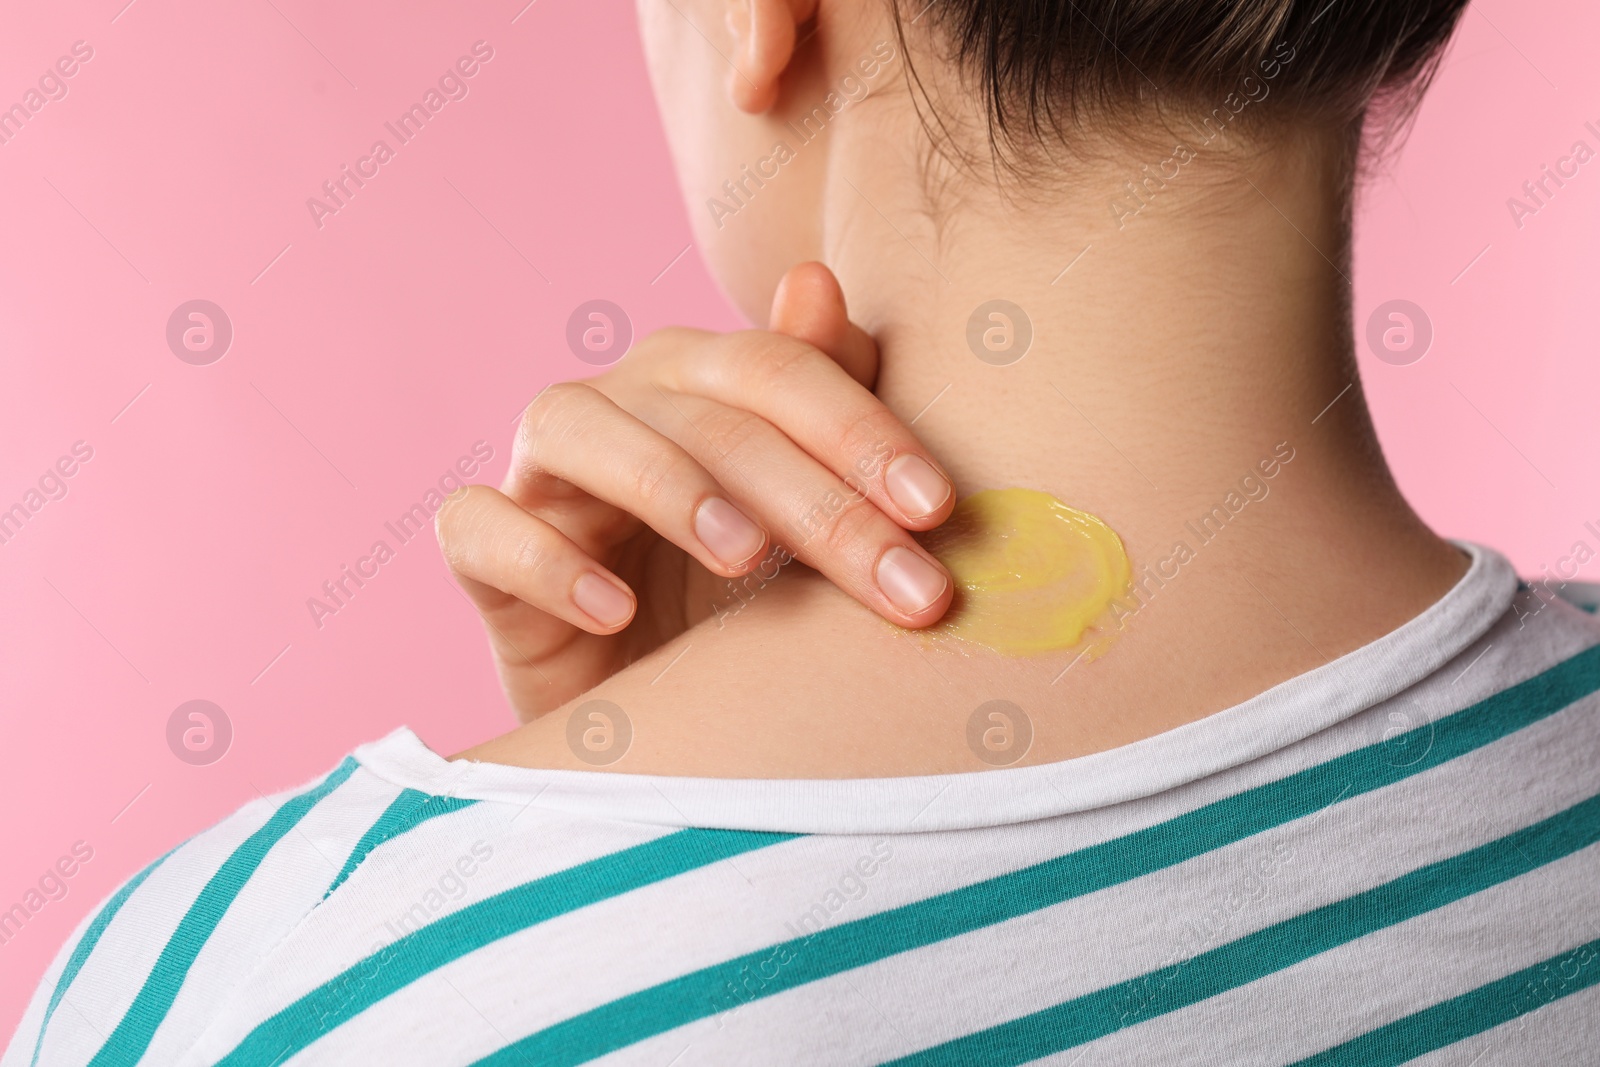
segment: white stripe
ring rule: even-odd
[[[1163,1059],[1186,1064],[1282,1064],[1301,1059],[1555,956],[1600,934],[1600,855],[1594,847],[1309,960],[1254,983],[1083,1047],[1085,1064],[1144,1064],[1150,1047],[1161,1048]],[[1449,1061],[1463,1066],[1471,1060],[1457,1049]],[[1039,1062],[1064,1065],[1073,1061],[1069,1054]],[[1506,1062],[1558,1063],[1535,1057]],[[1272,1035],[1271,1046],[1263,1048],[1262,1034]]]
[[[1591,987],[1581,992],[1563,997],[1528,1015],[1508,1022],[1467,1040],[1412,1060],[1406,1067],[1527,1067],[1531,1065],[1570,1065],[1576,1067],[1593,1061],[1596,1047],[1600,1047],[1600,987]]]
[[[1465,852],[1588,798],[1596,788],[1582,748],[1551,753],[1550,743],[1572,738],[1577,716],[1594,713],[1576,709],[1562,721],[1539,724],[1543,737],[1514,736],[1394,787],[1350,798],[1336,807],[1137,880],[793,990],[746,1007],[741,1024],[695,1037],[697,1049],[717,1062],[751,1062],[765,1044],[794,1050],[796,1062],[833,1062],[834,1026],[858,1036],[872,1032],[875,1055],[887,1041],[897,1056],[951,1040],[1147,974],[1169,975],[1189,957],[1390,880],[1424,865]],[[1130,1024],[1158,1015],[1165,985],[1159,978],[1130,992]],[[1507,794],[1484,786],[1530,765],[1549,770]],[[910,1048],[889,1041],[882,1029],[916,1036]],[[1291,859],[1267,865],[1273,874],[1263,878],[1261,865],[1287,847]],[[1240,1036],[1245,1047],[1261,1040],[1259,1027]],[[814,1026],[823,1015],[834,1019],[829,1029]],[[1483,810],[1460,811],[1472,797]],[[970,995],[929,995],[945,990],[970,991]],[[1429,958],[1437,963],[1449,953],[1435,950]],[[1128,1031],[1137,1048],[1141,1027]]]
[[[39,985],[30,999],[8,1048],[0,1057],[0,1067],[27,1067],[31,1060],[49,1000],[58,984],[63,970],[75,947],[96,915],[109,899],[109,895],[83,916],[66,942],[62,945],[49,965]]]
[[[114,917],[73,982],[50,1024],[39,1063],[57,1067],[77,1067],[90,1061],[124,1016],[174,930],[213,874],[235,848],[265,823],[274,810],[266,800],[253,802],[214,827],[183,844],[144,881]]]
[[[1587,797],[1584,751],[1568,743],[1588,709],[1576,708],[1404,783],[1351,798],[1323,812],[1138,880],[766,999],[739,1005],[732,1015],[647,1042],[656,1055],[676,1039],[719,1061],[742,1062],[776,1046],[792,1051],[797,1062],[833,1062],[841,1057],[834,1028],[814,1025],[819,1016],[849,1020],[861,1056],[903,1054],[1172,965],[1191,955],[1485,843]],[[869,839],[810,838],[754,853],[553,920],[450,965],[404,991],[322,1042],[317,1057],[338,1063],[343,1056],[402,1057],[410,1020],[448,1001],[450,1017],[465,1008],[461,1048],[482,1055],[503,1043],[626,994],[795,936],[790,928],[872,844]],[[886,843],[892,856],[833,917],[842,923],[1031,863],[1062,848],[1067,833],[1057,824],[1036,824],[1011,831],[902,837]],[[1548,771],[1465,819],[1440,821],[1435,812],[1483,795],[1483,784],[1527,765]],[[931,974],[940,990],[1004,990],[1003,996],[930,997]],[[583,967],[529,972],[527,960],[583,961]],[[917,1042],[912,1047],[871,1025],[878,1013]]]
[[[195,958],[172,1005],[151,1040],[143,1061],[154,1065],[176,1062],[234,1001],[240,987],[322,900],[323,893],[372,821],[374,812],[382,812],[398,793],[392,786],[358,771],[312,807],[271,849],[245,884]],[[273,811],[304,790],[273,796]]]
[[[208,1063],[228,1053],[256,1026],[347,969],[356,966],[411,927],[400,922],[407,913],[435,921],[503,891],[663,835],[665,828],[589,821],[539,815],[502,805],[479,804],[423,823],[371,855],[352,877],[272,950],[284,965],[263,968],[237,987],[226,1023],[213,1026],[196,1047],[195,1062]],[[480,860],[470,848],[481,840],[491,849],[490,859]],[[471,876],[462,876],[460,862],[470,858]]]

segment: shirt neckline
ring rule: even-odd
[[[722,779],[525,768],[442,758],[405,726],[353,753],[366,770],[393,784],[433,794],[535,807],[581,816],[665,826],[831,834],[881,834],[964,829],[1017,823],[1102,807],[1155,794],[1259,758],[1327,728],[1414,685],[1443,666],[1483,635],[1508,609],[1518,583],[1510,563],[1497,551],[1467,542],[1455,542],[1472,559],[1468,571],[1438,602],[1394,631],[1323,666],[1287,680],[1231,708],[1128,745],[1059,762],[970,773],[870,779]]]

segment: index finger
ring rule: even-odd
[[[666,359],[658,380],[676,392],[700,396],[758,415],[773,425],[906,529],[925,530],[941,524],[954,506],[954,483],[903,421],[836,362],[810,344],[766,331],[748,331],[719,336],[693,354],[675,353]]]

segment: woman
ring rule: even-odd
[[[1402,125],[1464,5],[1460,0],[1166,0],[936,0],[900,8],[842,0],[641,0],[646,51],[700,248],[737,304],[771,332],[657,334],[598,379],[549,388],[529,405],[506,486],[465,491],[440,516],[445,555],[481,610],[520,728],[448,761],[403,730],[361,750],[309,790],[250,807],[134,878],[62,950],[4,1063],[148,1063],[1364,1063],[1582,1060],[1597,1038],[1600,627],[1547,586],[1520,586],[1497,552],[1441,540],[1416,517],[1391,481],[1362,402],[1349,319],[1349,207],[1360,163]],[[1402,307],[1377,332],[1402,346],[1414,325]]]

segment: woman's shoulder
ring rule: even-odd
[[[109,1049],[130,1063],[148,1055],[156,1062],[175,1062],[222,1000],[277,942],[326,897],[366,834],[402,791],[362,771],[356,759],[347,756],[331,771],[297,789],[252,800],[207,829],[183,841],[136,872],[82,921],[45,975],[1,1065],[84,1062]],[[71,1010],[61,1010],[69,994]]]

